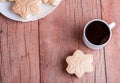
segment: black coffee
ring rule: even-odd
[[[94,22],[90,23],[86,29],[85,33],[88,40],[92,43],[96,45],[100,45],[103,44],[109,39],[110,35],[110,30],[109,30],[107,25],[105,23],[98,21],[92,21]]]

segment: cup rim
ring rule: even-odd
[[[83,35],[86,41],[90,44],[97,47],[106,45],[110,40],[112,35],[111,29],[109,28],[109,24],[105,21],[101,19],[94,19],[89,21],[88,20],[87,24],[85,24],[84,28]],[[105,43],[98,45],[91,43],[86,36],[85,32],[87,27],[90,23],[95,22],[93,21],[98,21],[102,22],[107,25],[110,32],[110,37],[109,38]]]

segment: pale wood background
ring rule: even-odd
[[[118,0],[63,0],[59,6],[51,14],[44,18],[37,21],[26,23],[16,22],[9,19],[8,19],[2,15],[0,15],[0,83],[120,83],[120,10],[119,5],[120,7],[120,1]],[[101,50],[95,51],[91,50],[85,46],[83,42],[82,41],[82,32],[84,25],[90,20],[96,18],[103,19],[110,23],[114,20],[117,24],[116,28],[113,29],[113,35],[111,40],[107,46]],[[79,49],[85,52],[85,53],[89,53],[94,54],[94,72],[87,74],[84,75],[83,78],[78,79],[73,75],[69,75],[66,71],[65,69],[67,65],[65,61],[65,58],[73,53],[76,49]]]

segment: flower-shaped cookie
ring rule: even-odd
[[[53,5],[57,5],[61,0],[42,0],[43,3],[49,3]]]
[[[67,61],[68,65],[66,69],[68,73],[73,74],[74,74],[78,77],[82,77],[83,76],[85,72],[92,72],[93,70],[93,64],[92,66],[93,59],[93,55],[89,54],[85,54],[81,51],[80,50],[76,50],[73,54],[73,56],[68,56],[66,59],[66,63]]]
[[[35,14],[38,14],[40,11],[39,4],[41,0],[12,0],[10,1],[15,1],[16,4],[13,6],[13,11],[18,14],[24,18],[26,18],[28,15],[33,14],[31,15]]]

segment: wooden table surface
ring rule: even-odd
[[[0,83],[120,83],[120,7],[120,0],[63,0],[59,6],[49,15],[44,18],[37,21],[25,23],[13,21],[9,19],[8,19],[2,15],[0,15]],[[114,28],[112,33],[113,33],[111,41],[107,45],[106,47],[100,50],[96,51],[90,49],[86,47],[82,41],[82,33],[84,25],[90,20],[96,18],[103,19],[109,23],[115,21],[117,24],[116,28]],[[75,75],[71,75],[67,73],[65,69],[66,69],[67,64],[65,60],[67,56],[71,55],[76,49],[79,49],[85,52],[85,53],[89,53],[94,54],[94,72],[85,74],[83,77],[78,79]]]

